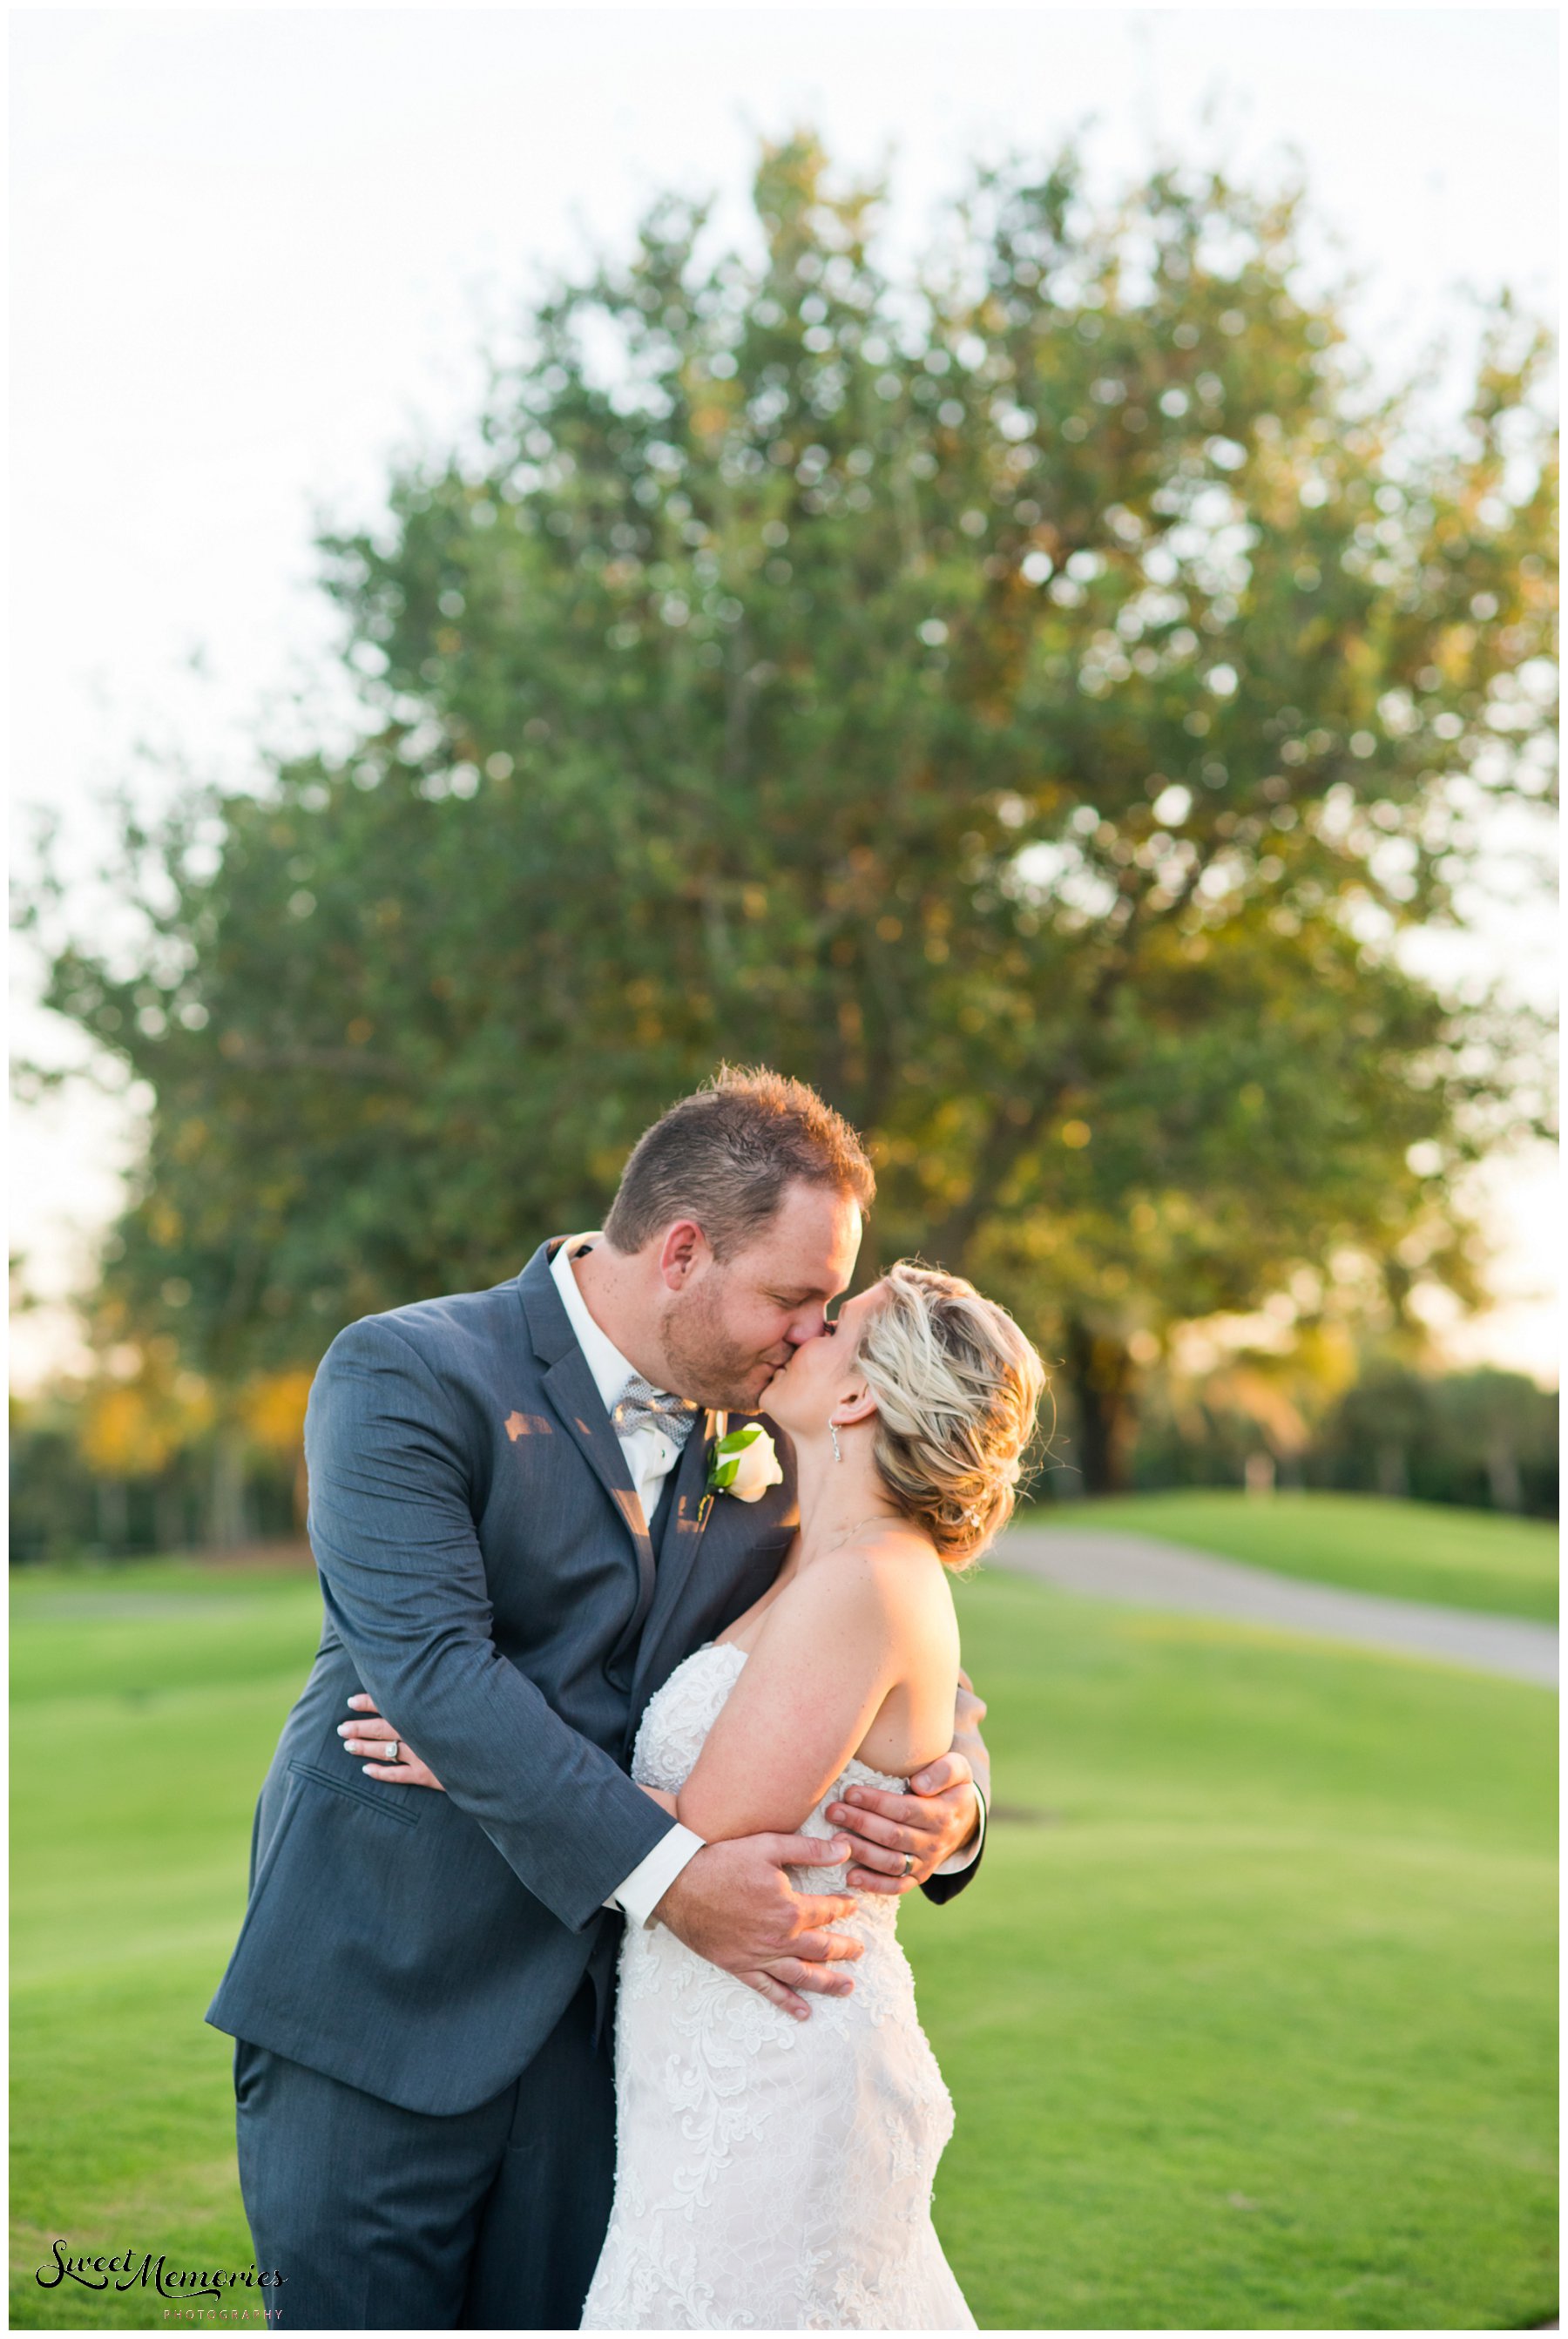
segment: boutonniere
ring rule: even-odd
[[[770,1486],[783,1483],[784,1474],[771,1436],[760,1422],[752,1422],[716,1439],[710,1450],[703,1513],[704,1520],[716,1495],[728,1494],[748,1503],[756,1502]]]

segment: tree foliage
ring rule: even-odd
[[[716,252],[700,207],[660,203],[627,260],[557,286],[531,316],[527,360],[495,371],[472,449],[399,466],[382,525],[320,539],[367,716],[356,752],[280,762],[252,795],[192,794],[155,830],[128,824],[123,884],[144,905],[149,944],[133,966],[81,937],[54,954],[49,998],[156,1091],[146,1169],[105,1268],[118,1332],[163,1332],[208,1371],[310,1364],[337,1325],[366,1310],[508,1275],[546,1232],[596,1220],[640,1127],[721,1061],[765,1061],[812,1081],[870,1136],[881,1182],[873,1255],[916,1251],[969,1273],[1015,1307],[1068,1365],[1096,1484],[1118,1475],[1137,1355],[1176,1320],[1253,1307],[1296,1278],[1376,1274],[1399,1305],[1423,1276],[1472,1288],[1474,1248],[1453,1198],[1464,1162],[1537,1110],[1506,1019],[1459,1012],[1400,960],[1401,931],[1451,916],[1486,802],[1549,785],[1555,453],[1538,400],[1548,343],[1504,301],[1488,321],[1468,413],[1446,434],[1422,433],[1415,390],[1374,394],[1333,300],[1302,286],[1302,201],[1162,170],[1109,213],[1088,203],[1077,159],[984,174],[917,283],[879,271],[874,190],[841,191],[805,136],[763,156],[754,256]]]

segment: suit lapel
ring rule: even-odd
[[[545,1394],[556,1414],[610,1497],[616,1515],[631,1540],[640,1579],[634,1629],[639,1629],[654,1597],[655,1559],[647,1523],[626,1466],[625,1456],[554,1282],[549,1265],[559,1240],[543,1245],[518,1279],[518,1288],[539,1361],[547,1367],[542,1378]]]

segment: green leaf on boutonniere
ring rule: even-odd
[[[752,1422],[716,1440],[710,1454],[706,1487],[711,1494],[726,1491],[733,1485],[743,1456],[747,1448],[766,1434],[761,1423]]]

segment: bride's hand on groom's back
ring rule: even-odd
[[[374,1697],[361,1691],[347,1700],[357,1714],[355,1720],[339,1725],[338,1732],[347,1754],[377,1758],[360,1762],[362,1770],[371,1777],[391,1783],[421,1786],[445,1792],[439,1779],[399,1736],[392,1723],[380,1715]]]
[[[834,1920],[853,1913],[855,1903],[847,1894],[804,1894],[793,1889],[784,1869],[840,1864],[850,1853],[849,1839],[765,1832],[707,1843],[687,1861],[656,1908],[654,1916],[698,1955],[739,1979],[800,2019],[811,2011],[799,1992],[846,1996],[853,1982],[836,1967],[863,1954],[860,1940],[825,1929]]]

